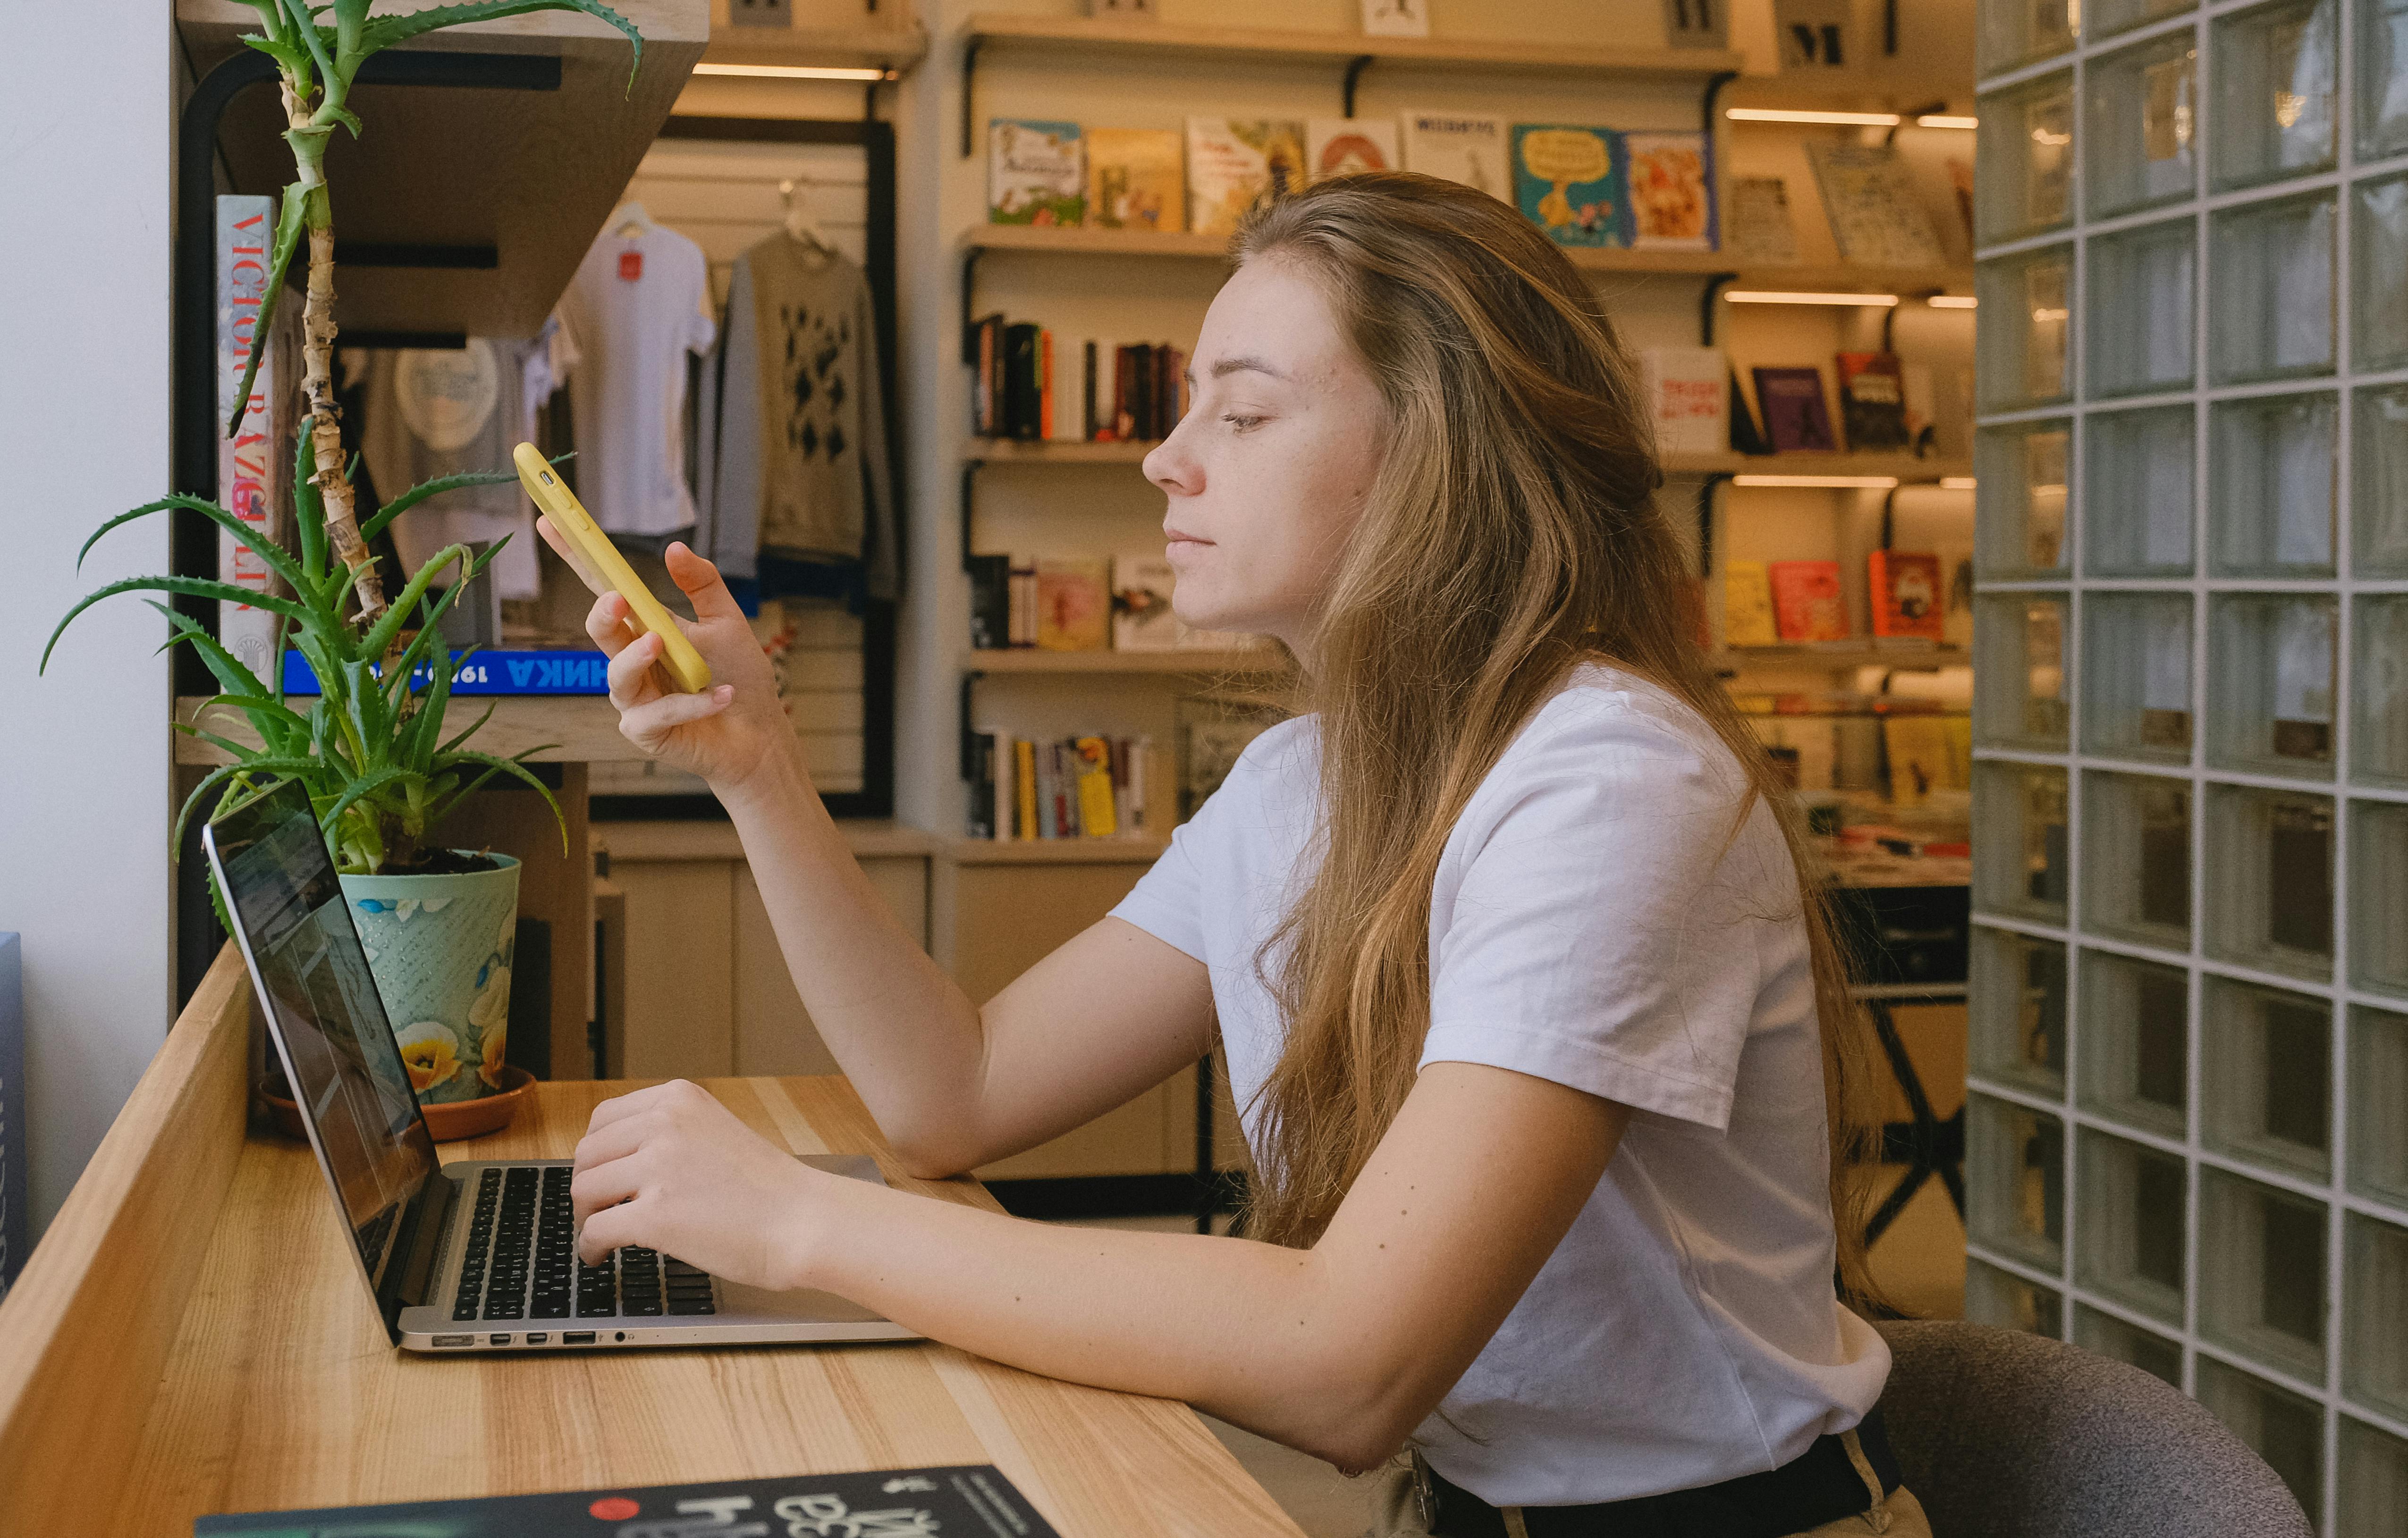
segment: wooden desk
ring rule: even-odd
[[[1066,1535],[1300,1533],[1185,1405],[1058,1383],[932,1344],[418,1359],[393,1350],[342,1248],[344,1238],[307,1146],[245,1129],[243,1078],[252,992],[230,947],[185,1011],[0,1311],[0,1498],[11,1533],[186,1536],[197,1514],[912,1465],[995,1462]],[[994,1206],[975,1181],[919,1182],[903,1175],[860,1103],[840,1077],[714,1079],[707,1087],[763,1134],[797,1152],[870,1152],[896,1186],[963,1204]],[[566,1156],[597,1101],[635,1084],[548,1083],[511,1129],[445,1149],[447,1158]]]

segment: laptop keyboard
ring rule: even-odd
[[[599,1265],[586,1265],[576,1258],[569,1166],[486,1168],[480,1173],[452,1319],[458,1321],[712,1315],[715,1311],[712,1279],[702,1270],[638,1246],[620,1248]]]

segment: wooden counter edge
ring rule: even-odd
[[[187,1291],[214,1230],[244,1137],[251,983],[239,952],[227,945],[176,1022],[0,1306],[0,1482],[13,1531],[68,1533],[94,1530],[90,1489],[59,1475],[62,1470],[108,1471],[128,1468],[184,1312]]]

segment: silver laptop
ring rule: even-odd
[[[429,1353],[919,1339],[916,1333],[824,1291],[767,1291],[712,1276],[675,1258],[630,1246],[590,1267],[576,1256],[569,1161],[471,1161],[439,1164],[305,790],[294,781],[219,816],[202,834],[286,1075],[334,1201],[351,1234],[360,1275],[393,1342],[403,1348]],[[867,1156],[808,1157],[805,1161],[850,1177],[882,1180]]]

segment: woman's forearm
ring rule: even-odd
[[[1315,1253],[1236,1239],[1044,1225],[853,1181],[833,1181],[801,1249],[797,1284],[832,1291],[968,1351],[1049,1376],[1182,1402],[1350,1469],[1377,1461],[1408,1426],[1383,1435],[1377,1392],[1358,1365],[1378,1356],[1377,1325],[1333,1298],[1326,1262]]]
[[[948,1175],[982,1160],[977,1116],[984,1046],[978,1009],[898,921],[855,862],[842,835],[795,762],[781,754],[744,785],[719,790],[741,841],[786,965],[811,1021],[900,1157],[917,1173]]]

